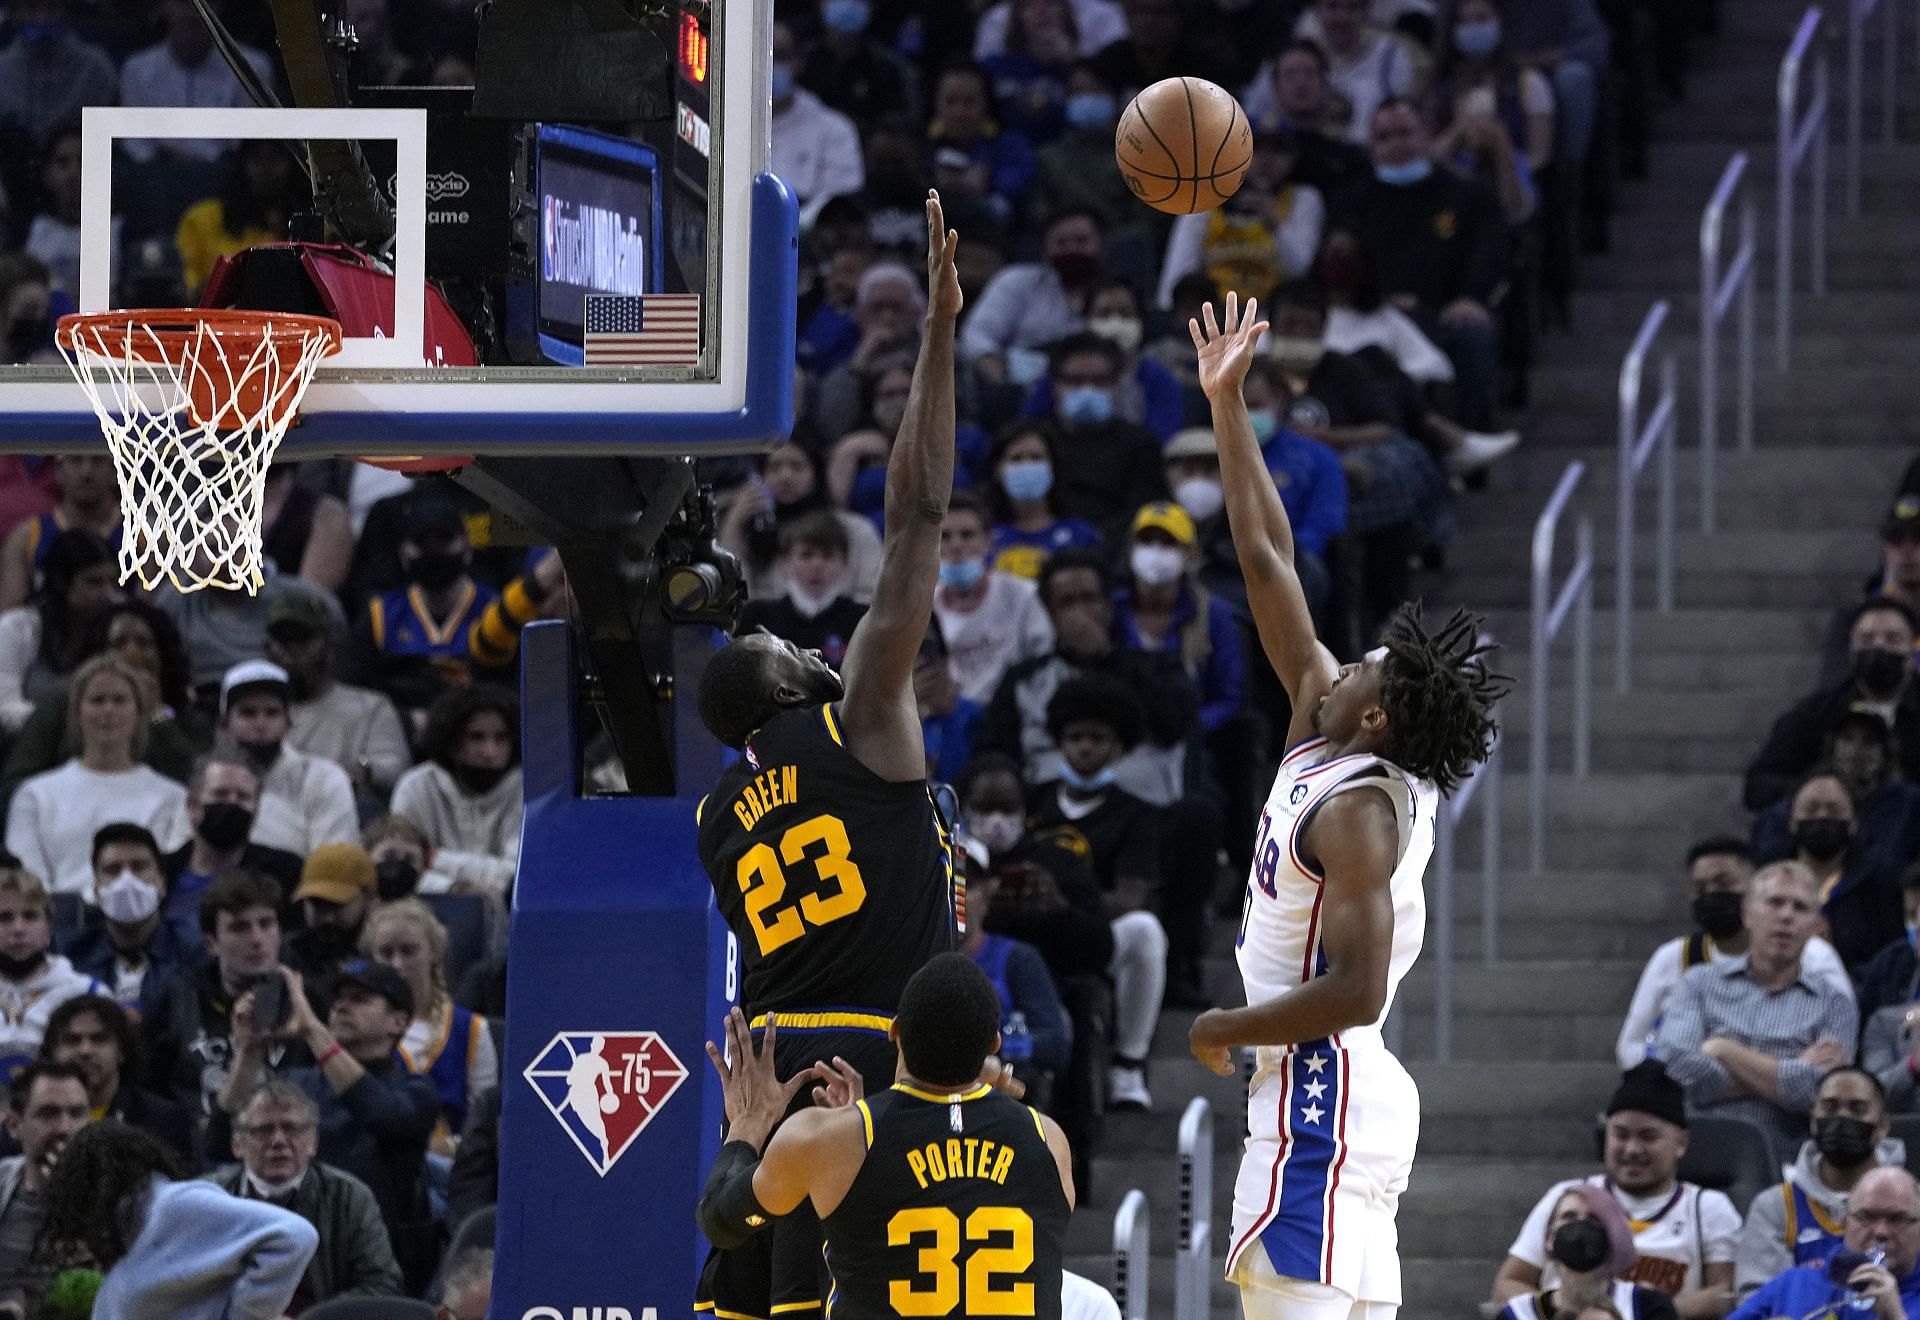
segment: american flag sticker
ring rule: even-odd
[[[620,295],[588,294],[585,299],[584,364],[588,366],[689,366],[698,364],[700,344],[700,296],[696,294],[670,294]]]

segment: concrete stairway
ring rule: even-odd
[[[1798,300],[1794,370],[1776,374],[1771,358],[1773,88],[1779,60],[1803,8],[1797,0],[1747,0],[1722,7],[1725,30],[1703,50],[1686,105],[1662,114],[1649,180],[1626,187],[1609,256],[1584,262],[1573,333],[1545,340],[1522,452],[1496,472],[1492,490],[1469,497],[1449,577],[1426,592],[1435,605],[1463,601],[1488,613],[1510,673],[1526,674],[1528,547],[1533,521],[1568,461],[1584,458],[1598,550],[1593,775],[1581,782],[1556,768],[1546,870],[1525,869],[1525,691],[1506,704],[1508,760],[1498,961],[1482,965],[1475,826],[1462,837],[1454,1061],[1434,1063],[1431,959],[1402,988],[1403,1052],[1423,1091],[1420,1157],[1399,1221],[1408,1318],[1472,1316],[1526,1210],[1552,1180],[1594,1166],[1592,1119],[1614,1084],[1613,1041],[1639,967],[1656,942],[1685,928],[1682,852],[1701,833],[1745,829],[1737,776],[1776,714],[1812,684],[1819,642],[1832,609],[1853,599],[1876,560],[1873,530],[1920,434],[1909,364],[1920,359],[1920,259],[1912,255],[1911,199],[1920,195],[1920,144],[1867,148],[1864,219],[1850,224],[1840,212],[1839,141],[1835,137],[1830,297]],[[1651,612],[1651,537],[1642,535],[1635,692],[1614,695],[1611,622],[1617,365],[1648,307],[1661,296],[1675,304],[1668,332],[1680,356],[1683,387],[1677,609],[1665,617]],[[1697,535],[1697,248],[1700,211],[1733,149],[1748,150],[1762,223],[1756,454],[1722,452],[1718,535]],[[1139,1186],[1150,1198],[1153,1260],[1149,1315],[1170,1318],[1179,1179],[1174,1133],[1188,1098],[1206,1094],[1217,1110],[1214,1244],[1222,1249],[1244,1115],[1244,1089],[1193,1066],[1184,1047],[1189,1014],[1167,1013],[1155,1050],[1155,1115],[1114,1117],[1070,1244],[1070,1267],[1108,1282],[1113,1213],[1126,1189]],[[1229,930],[1219,930],[1213,989],[1237,1003]],[[1565,649],[1560,652],[1553,728],[1567,727]],[[1213,1315],[1239,1315],[1233,1290],[1215,1283]],[[1836,121],[1842,68],[1835,46]],[[1733,444],[1730,406],[1721,444]]]

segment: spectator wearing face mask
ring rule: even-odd
[[[1036,419],[1020,419],[1006,426],[988,454],[987,469],[993,480],[987,494],[992,520],[992,570],[1032,581],[1049,555],[1059,549],[1099,547],[1101,534],[1088,522],[1060,514],[1053,492],[1058,431],[1052,422]]]
[[[984,711],[982,705],[965,697],[954,679],[938,618],[931,619],[913,670],[913,689],[922,729],[928,779],[951,783],[970,761]]]
[[[1555,123],[1554,97],[1545,76],[1521,65],[1505,44],[1500,9],[1490,0],[1461,0],[1448,16],[1441,42],[1440,65],[1433,97],[1441,118],[1434,149],[1438,158],[1453,161],[1462,172],[1489,184],[1498,192],[1510,223],[1521,225],[1535,212],[1539,198],[1537,178],[1553,160]]]
[[[1245,694],[1245,653],[1239,628],[1229,609],[1220,607],[1192,576],[1198,534],[1191,516],[1178,503],[1162,501],[1143,506],[1134,517],[1127,572],[1115,594],[1114,629],[1120,644],[1130,649],[1176,655],[1200,694],[1199,723],[1210,733],[1238,714]]]
[[[1412,102],[1390,98],[1370,117],[1374,177],[1359,184],[1336,204],[1332,223],[1353,233],[1365,252],[1384,296],[1400,305],[1448,356],[1455,370],[1456,419],[1475,431],[1492,431],[1495,335],[1490,303],[1508,268],[1507,227],[1494,194],[1486,187],[1433,165],[1429,126]]]
[[[1826,1262],[1793,1266],[1769,1280],[1732,1312],[1731,1320],[1760,1320],[1780,1316],[1858,1315],[1876,1320],[1908,1320],[1920,1314],[1920,1189],[1904,1168],[1874,1168],[1861,1178],[1848,1200],[1842,1247]]]
[[[1669,1002],[1651,1052],[1687,1090],[1690,1113],[1727,1114],[1757,1123],[1769,1134],[1782,1158],[1790,1158],[1803,1139],[1821,1074],[1852,1059],[1858,1032],[1857,1010],[1850,997],[1808,974],[1803,953],[1819,918],[1818,883],[1806,867],[1790,860],[1765,867],[1751,879],[1742,916],[1751,940],[1747,954],[1687,971]]]
[[[1112,394],[1111,417],[1143,426],[1163,442],[1178,428],[1186,411],[1180,384],[1173,372],[1155,358],[1141,354],[1144,337],[1144,313],[1141,301],[1130,281],[1109,278],[1097,284],[1088,303],[1087,332],[1105,340],[1120,352],[1120,364]],[[1024,416],[1043,417],[1058,412],[1059,401],[1051,375],[1035,382],[1021,409]]]
[[[1116,541],[1124,540],[1126,522],[1140,505],[1165,496],[1160,441],[1152,431],[1117,415],[1116,398],[1124,383],[1127,357],[1110,339],[1089,332],[1072,334],[1050,348],[1052,414],[1061,430],[1054,451],[1054,494],[1058,508],[1066,515],[1082,519]]]
[[[361,937],[376,900],[376,872],[369,854],[356,843],[328,843],[318,848],[304,861],[301,882],[292,897],[303,918],[302,927],[285,940],[283,962],[320,987],[347,962],[359,956]]]
[[[10,1081],[39,1051],[50,1016],[61,1003],[82,994],[101,994],[102,986],[91,977],[75,969],[66,957],[51,953],[51,897],[40,879],[11,859],[0,860],[0,1085]]]
[[[1920,1002],[1920,965],[1916,964],[1915,948],[1920,942],[1920,863],[1914,863],[1903,874],[1903,910],[1907,924],[1902,938],[1891,941],[1860,972],[1860,998],[1863,1026],[1860,1062],[1878,1078],[1885,1090],[1890,1111],[1903,1113],[1920,1111]]]
[[[517,866],[522,810],[518,704],[509,690],[481,685],[447,692],[431,709],[421,744],[424,761],[402,777],[395,789],[392,810],[420,825],[434,850],[433,871],[420,882],[420,892],[475,892],[505,899]]]
[[[1741,1228],[1740,1215],[1724,1193],[1680,1180],[1677,1169],[1690,1144],[1683,1092],[1657,1062],[1643,1062],[1626,1071],[1604,1110],[1602,1173],[1555,1184],[1534,1206],[1516,1236],[1495,1279],[1492,1300],[1495,1305],[1557,1288],[1564,1271],[1550,1255],[1547,1226],[1569,1190],[1582,1189],[1610,1193],[1627,1215],[1637,1258],[1625,1280],[1669,1295],[1682,1316],[1707,1318],[1721,1316],[1732,1306],[1736,1241]]]
[[[376,891],[381,902],[387,902],[414,895],[421,879],[430,869],[433,850],[424,831],[413,821],[398,815],[384,815],[369,823],[361,842],[375,866]]]
[[[1231,603],[1237,612],[1246,617],[1246,588],[1224,514],[1224,491],[1220,476],[1217,443],[1211,429],[1193,426],[1176,433],[1164,451],[1164,473],[1174,499],[1195,524],[1198,581],[1216,596]],[[1310,602],[1317,599],[1323,602],[1329,587],[1325,579],[1312,583],[1302,575]],[[1297,564],[1319,563],[1302,557]]]
[[[1706,838],[1689,847],[1686,858],[1694,931],[1667,941],[1656,948],[1642,971],[1615,1046],[1621,1068],[1629,1070],[1647,1057],[1669,1000],[1683,975],[1693,967],[1743,956],[1750,948],[1750,937],[1744,925],[1743,906],[1755,865],[1747,844],[1736,838],[1724,836]],[[1854,990],[1845,967],[1829,941],[1815,935],[1807,943],[1804,959],[1809,974],[1851,998]]]
[[[253,659],[231,668],[222,681],[220,730],[255,768],[262,784],[249,838],[256,843],[304,857],[323,844],[354,841],[359,833],[353,790],[346,772],[333,761],[301,753],[286,743],[291,724],[292,686],[287,672],[269,661]]]
[[[1043,263],[1015,263],[1000,270],[971,304],[961,330],[959,349],[984,383],[1028,385],[1047,370],[1046,346],[1083,329],[1089,299],[1105,258],[1104,228],[1097,214],[1083,209],[1069,209],[1053,214],[1045,229]]]
[[[1849,1196],[1875,1167],[1899,1167],[1905,1159],[1904,1142],[1889,1136],[1888,1100],[1879,1080],[1865,1067],[1847,1065],[1830,1070],[1821,1080],[1812,1112],[1811,1136],[1785,1171],[1785,1180],[1756,1193],[1740,1233],[1735,1288],[1744,1296],[1794,1266],[1824,1264],[1845,1245],[1842,1236]]]
[[[1878,858],[1885,871],[1896,872],[1920,852],[1920,788],[1897,777],[1897,754],[1889,727],[1877,712],[1853,709],[1840,716],[1828,734],[1820,765],[1830,769],[1846,788],[1854,803],[1857,821],[1855,847]],[[1756,817],[1752,834],[1755,856],[1763,861],[1791,855],[1789,816],[1792,801],[1784,798]]]
[[[1789,842],[1793,858],[1808,868],[1818,881],[1821,910],[1831,940],[1848,968],[1861,966],[1902,930],[1897,876],[1877,854],[1860,845],[1857,834],[1858,810],[1845,784],[1831,772],[1815,772],[1795,791],[1788,808]]]
[[[93,897],[79,930],[66,940],[64,951],[76,970],[98,982],[121,1008],[140,1017],[154,1011],[163,999],[170,980],[197,965],[203,953],[196,933],[164,918],[162,911],[167,889],[159,845],[147,828],[126,822],[104,825],[95,835],[92,848]]]
[[[1293,178],[1299,155],[1299,135],[1288,128],[1255,134],[1251,161],[1241,189],[1220,208],[1176,219],[1169,235],[1158,293],[1159,305],[1170,306],[1174,283],[1192,271],[1203,270],[1218,287],[1234,289],[1265,304],[1272,290],[1285,280],[1301,277],[1309,271],[1320,242],[1325,218],[1325,201],[1317,189]]]
[[[69,730],[78,753],[61,767],[27,779],[15,793],[7,814],[6,849],[59,892],[83,893],[92,885],[90,851],[94,832],[107,823],[130,820],[144,825],[168,843],[181,836],[179,818],[185,795],[180,785],[140,763],[152,717],[155,696],[150,678],[110,654],[87,661],[74,676],[69,703]]]
[[[1902,488],[1881,527],[1881,564],[1866,592],[1870,598],[1895,600],[1907,608],[1911,619],[1920,608],[1920,491],[1911,489],[1919,464],[1910,469]],[[1851,675],[1853,645],[1851,636],[1860,606],[1851,604],[1834,611],[1821,651],[1820,686],[1827,687],[1841,682]]]
[[[856,125],[909,115],[911,107],[908,69],[894,53],[868,33],[873,11],[870,0],[820,0],[820,32],[805,60],[799,76],[802,87],[817,96],[824,106],[845,116]]]
[[[1103,70],[1099,62],[1082,59],[1068,69],[1064,111],[1065,131],[1055,140],[1040,149],[1031,206],[1038,214],[1053,215],[1080,208],[1094,214],[1109,233],[1145,231],[1137,203],[1121,174],[1110,166],[1109,157],[1120,108],[1118,87]]]
[[[186,932],[188,942],[197,947],[200,939],[199,901],[218,876],[236,867],[268,876],[279,886],[281,901],[288,901],[300,880],[302,857],[254,842],[251,837],[258,810],[262,779],[254,764],[235,749],[203,756],[195,764],[188,781],[185,813],[191,835],[187,843],[161,860],[168,886],[163,915]]]
[[[398,777],[412,763],[405,732],[393,703],[384,693],[338,681],[334,673],[336,640],[345,625],[333,600],[313,595],[286,596],[268,607],[266,659],[287,671],[291,701],[286,746],[305,755],[329,760],[344,770],[360,802],[384,801]]]
[[[849,594],[862,603],[870,599],[878,571],[881,542],[871,520],[833,506],[818,457],[799,443],[789,440],[763,456],[759,475],[737,486],[721,512],[718,541],[743,560],[750,600],[772,599],[784,593],[786,582],[779,542],[782,528],[815,512],[831,512],[847,535]]]
[[[991,542],[986,505],[970,492],[955,491],[942,524],[939,582],[934,598],[934,613],[946,643],[950,668],[963,696],[980,704],[990,700],[1008,669],[1018,662],[1050,652],[1054,641],[1053,629],[1032,582],[989,568]]]
[[[512,580],[500,594],[472,577],[474,550],[461,509],[440,489],[421,485],[407,495],[400,510],[399,562],[409,586],[373,597],[355,627],[346,677],[387,694],[418,731],[426,707],[445,689],[502,673],[517,658],[519,629],[534,618],[563,579],[558,555],[548,551],[537,559],[532,570]]]
[[[1638,1256],[1625,1212],[1607,1188],[1581,1184],[1563,1192],[1545,1222],[1544,1254],[1558,1270],[1559,1280],[1555,1288],[1513,1296],[1498,1314],[1498,1320],[1553,1320],[1609,1305],[1624,1320],[1678,1320],[1675,1306],[1667,1293],[1626,1280]]]
[[[975,841],[968,857],[968,929],[958,949],[977,963],[993,984],[1001,1004],[1001,1057],[1030,1078],[1051,1077],[1066,1069],[1072,1046],[1072,1024],[1044,961],[1036,950],[1014,938],[989,933],[986,927],[1000,883],[986,868],[987,847]],[[1025,1037],[1025,1045],[1015,1045],[1010,1056],[1006,1043]]]
[[[1144,720],[1138,698],[1117,680],[1100,674],[1063,681],[1047,707],[1047,732],[1060,751],[1060,779],[1033,789],[1029,803],[1034,828],[1070,834],[1083,841],[1102,889],[1114,939],[1114,956],[1108,970],[1115,984],[1114,1049],[1108,1080],[1108,1103],[1115,1108],[1150,1109],[1153,1101],[1146,1085],[1146,1060],[1165,993],[1169,944],[1165,929],[1154,909],[1160,897],[1160,840],[1158,815],[1152,806],[1115,785],[1115,767],[1125,753],[1142,739]]]
[[[1900,758],[1900,776],[1920,784],[1920,685],[1914,682],[1915,616],[1905,603],[1889,595],[1865,599],[1854,608],[1849,627],[1849,676],[1804,698],[1780,716],[1746,772],[1743,801],[1749,810],[1762,811],[1784,796],[1819,760],[1824,739],[1841,715],[1856,708],[1874,711],[1889,723]]]
[[[841,523],[831,512],[821,510],[791,522],[781,531],[783,574],[786,580],[785,593],[778,598],[750,600],[741,612],[734,632],[740,636],[762,629],[807,650],[818,650],[836,671],[845,657],[847,644],[867,608],[846,593],[849,582],[849,542]]]
[[[859,191],[864,178],[858,133],[852,121],[800,84],[799,75],[807,54],[789,22],[776,19],[772,41],[772,134],[771,167],[788,182],[802,206],[802,226],[810,225],[821,206],[834,197]]]
[[[1310,609],[1325,609],[1323,590],[1330,591],[1331,579],[1325,565],[1328,543],[1348,528],[1348,483],[1338,455],[1325,445],[1290,430],[1283,421],[1290,401],[1278,368],[1271,361],[1257,359],[1249,368],[1243,388],[1255,435],[1293,527],[1297,565],[1302,565],[1301,578]]]

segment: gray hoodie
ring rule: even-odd
[[[1735,1293],[1744,1296],[1794,1265],[1793,1251],[1786,1234],[1786,1183],[1766,1188],[1754,1197],[1742,1227],[1736,1255]],[[1813,1141],[1804,1142],[1794,1163],[1783,1171],[1788,1182],[1795,1183],[1831,1222],[1839,1223],[1845,1216],[1847,1193],[1830,1188],[1819,1175],[1819,1153]],[[1881,1166],[1901,1166],[1905,1159],[1904,1141],[1890,1137],[1881,1141],[1876,1150],[1876,1163]]]

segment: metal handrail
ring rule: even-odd
[[[1544,844],[1548,791],[1548,720],[1551,644],[1571,614],[1574,628],[1572,766],[1575,777],[1586,778],[1591,760],[1591,628],[1594,568],[1592,518],[1583,509],[1576,522],[1574,558],[1559,592],[1550,590],[1556,527],[1585,475],[1585,463],[1571,462],[1535,524],[1532,546],[1529,802],[1530,809],[1529,864],[1536,874],[1544,868]]]
[[[1113,1237],[1115,1295],[1123,1320],[1146,1320],[1148,1312],[1149,1246],[1148,1202],[1143,1191],[1135,1188],[1126,1194],[1115,1215]]]
[[[1752,190],[1744,187],[1748,156],[1743,151],[1733,155],[1703,213],[1701,222],[1700,439],[1702,478],[1700,528],[1711,533],[1715,526],[1716,472],[1719,413],[1720,324],[1737,299],[1739,314],[1738,365],[1739,375],[1738,428],[1741,451],[1753,449],[1754,322],[1753,299],[1757,253],[1757,220]],[[1726,213],[1739,194],[1739,247],[1723,270],[1721,260]]]
[[[1211,1245],[1214,1157],[1214,1117],[1207,1099],[1195,1097],[1184,1112],[1178,1130],[1180,1173],[1178,1244],[1175,1251],[1176,1320],[1206,1320],[1210,1313],[1210,1296],[1213,1273]]]
[[[1780,67],[1777,84],[1778,110],[1776,193],[1777,225],[1775,288],[1775,342],[1777,368],[1783,372],[1790,366],[1793,281],[1794,185],[1800,166],[1811,158],[1808,177],[1811,217],[1810,284],[1815,297],[1827,292],[1828,149],[1830,93],[1829,63],[1824,46],[1815,47],[1824,16],[1817,5],[1806,10]],[[1813,88],[1804,117],[1797,110],[1802,67],[1811,59]]]
[[[1674,609],[1675,454],[1678,416],[1677,362],[1670,346],[1663,347],[1659,361],[1660,390],[1651,414],[1641,421],[1640,406],[1646,364],[1670,314],[1670,304],[1662,299],[1650,309],[1620,368],[1618,390],[1619,463],[1616,562],[1615,689],[1622,694],[1632,690],[1633,600],[1636,569],[1636,481],[1649,458],[1657,452],[1660,459],[1656,470],[1656,606],[1662,614]]]
[[[1502,744],[1497,724],[1487,759],[1441,804],[1436,821],[1434,864],[1434,1024],[1434,1060],[1441,1062],[1451,1061],[1453,1051],[1455,832],[1484,784],[1486,799],[1481,815],[1482,837],[1482,959],[1489,966],[1495,961],[1499,903],[1502,770]]]
[[[1864,98],[1866,28],[1876,9],[1883,15],[1881,90],[1881,142],[1890,144],[1895,140],[1899,27],[1898,8],[1891,0],[1849,0],[1847,48],[1845,147],[1846,201],[1849,218],[1858,218],[1862,210],[1862,144],[1864,133]]]

